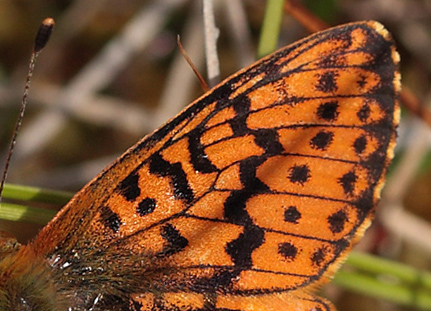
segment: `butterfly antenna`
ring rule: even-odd
[[[33,73],[37,57],[48,41],[53,30],[55,25],[54,19],[50,18],[46,18],[42,23],[36,35],[35,42],[31,56],[28,72],[24,89],[20,110],[15,126],[6,159],[3,174],[1,181],[0,188],[0,202],[1,204],[3,190],[8,171],[10,160],[12,156],[16,142],[17,137],[24,115],[27,103],[27,99],[29,91],[31,80]]]

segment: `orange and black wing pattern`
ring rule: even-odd
[[[332,304],[310,293],[331,276],[370,223],[383,185],[385,173],[392,158],[399,118],[398,97],[400,89],[399,58],[389,34],[379,23],[370,21],[347,24],[318,33],[280,50],[232,76],[193,103],[161,128],[139,142],[79,192],[28,247],[48,260],[65,293],[69,293],[76,306],[69,310],[290,310],[333,310]]]

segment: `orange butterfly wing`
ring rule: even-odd
[[[331,276],[370,223],[393,152],[399,115],[397,100],[399,91],[398,55],[386,30],[377,22],[360,22],[337,27],[311,36],[277,52],[232,76],[196,101],[164,126],[139,142],[79,192],[61,212],[40,233],[34,242],[25,247],[48,261],[61,290],[74,305],[70,310],[124,310],[323,310],[333,308],[330,303],[310,294],[311,290]]]

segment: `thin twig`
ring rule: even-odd
[[[194,99],[193,95],[193,90],[196,85],[196,78],[181,53],[177,53],[171,65],[165,82],[165,86],[161,95],[157,111],[152,119],[151,126],[154,128],[165,122],[183,108]],[[204,51],[202,47],[203,35],[202,31],[196,31],[196,29],[202,29],[203,25],[202,20],[200,3],[195,1],[194,6],[189,15],[185,24],[182,35],[184,47],[195,65],[199,69],[204,68]]]

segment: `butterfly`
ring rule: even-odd
[[[5,242],[0,249],[0,309],[29,311],[80,310],[218,310],[297,310],[310,311],[336,310],[330,302],[313,294],[316,288],[328,281],[370,224],[394,150],[399,114],[398,99],[400,90],[399,57],[389,33],[377,22],[369,21],[343,25],[315,34],[282,49],[231,76],[187,107],[170,121],[132,147],[85,186],[28,245],[21,245]]]

